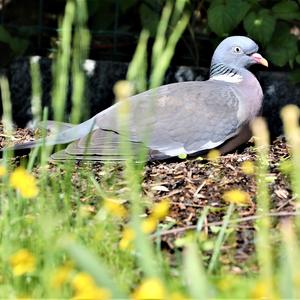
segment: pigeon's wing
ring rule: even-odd
[[[150,149],[157,150],[170,156],[175,156],[179,154],[191,154],[216,147],[237,133],[243,121],[239,119],[240,100],[232,84],[212,80],[203,82],[189,82],[165,86],[162,90],[157,92],[154,103],[153,113],[150,118],[139,113],[132,115],[132,124],[138,124],[138,127],[133,127],[135,136],[142,137],[143,131],[149,131],[149,141],[147,144]],[[145,106],[144,101],[136,101],[137,108],[134,110],[142,112],[147,110],[140,106]]]
[[[95,129],[91,134],[68,145],[65,149],[55,153],[51,157],[55,160],[64,160],[68,159],[73,160],[106,160],[110,161],[117,160],[123,160],[131,156],[132,157],[137,158],[142,151],[146,151],[150,157],[148,158],[163,159],[170,157],[158,151],[153,151],[147,148],[144,143],[131,141],[130,143],[123,140],[120,134],[112,131],[100,129]],[[128,144],[130,148],[128,152]]]
[[[124,131],[118,121],[118,117],[122,110],[120,105],[128,105],[128,130],[133,156],[137,153],[141,147],[147,147],[151,158],[160,159],[186,153],[191,154],[219,146],[238,132],[242,122],[239,118],[239,104],[240,100],[231,84],[215,81],[206,81],[204,82],[186,82],[167,85],[133,96],[127,103],[120,103],[96,116],[95,120],[97,127],[91,134],[72,143],[66,148],[64,153],[69,157],[102,159],[106,157],[113,157],[117,159],[125,155],[122,136]]]

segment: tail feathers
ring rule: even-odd
[[[64,131],[71,128],[75,127],[76,125],[70,123],[60,122],[49,120],[47,121],[43,121],[39,122],[37,128],[47,130],[49,130],[51,134],[56,133],[54,132]]]
[[[2,149],[3,150],[15,150],[30,149],[36,147],[40,145],[42,145],[42,139],[38,139],[38,140],[28,142],[21,144],[17,144],[13,146]]]
[[[110,155],[83,155],[85,154],[73,155],[69,154],[64,150],[60,150],[62,151],[55,152],[55,153],[51,155],[51,159],[55,161],[74,160],[93,161],[121,161],[125,160],[131,156],[120,156],[114,155],[108,156]]]
[[[43,145],[50,146],[61,144],[66,144],[81,138],[87,135],[92,131],[97,128],[98,128],[95,124],[95,120],[96,119],[92,118],[82,123],[77,125],[65,123],[50,121],[50,130],[57,132],[51,134],[45,138],[41,138],[34,141],[27,142],[22,144],[18,144],[4,149],[2,150],[17,150],[28,149]],[[42,122],[41,127],[48,128],[47,122]]]

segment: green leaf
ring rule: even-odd
[[[269,10],[265,9],[263,9],[258,12],[250,12],[246,17],[244,20],[244,27],[246,31],[251,37],[265,45],[271,40],[275,28],[276,22],[276,18],[270,14]]]
[[[276,28],[276,33],[270,43],[266,49],[267,58],[268,57],[272,63],[278,66],[283,66],[294,61],[298,53],[297,39],[294,35],[290,34],[290,29],[288,25],[284,23],[279,23]]]
[[[27,48],[29,44],[29,41],[26,39],[12,36],[3,26],[0,26],[0,42],[2,42],[9,45],[10,49],[11,48],[15,55],[22,55]]]
[[[250,4],[248,2],[240,0],[214,0],[211,4],[208,10],[208,24],[212,31],[214,31],[217,35],[221,36],[228,35],[243,19],[247,13],[250,8]]]
[[[300,13],[299,8],[296,2],[291,0],[284,0],[280,2],[273,6],[272,10],[275,16],[280,19],[287,20],[300,19]]]
[[[296,69],[296,70],[291,71],[289,75],[289,80],[294,84],[299,84],[300,82],[300,69]],[[286,175],[290,175],[293,169],[293,166],[291,162],[288,164],[287,160],[286,162],[284,161],[280,166],[280,170]]]

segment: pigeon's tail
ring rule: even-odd
[[[50,131],[53,127],[53,129],[56,133],[51,134],[44,139],[44,138],[37,139],[37,140],[15,145],[13,147],[5,148],[8,150],[17,150],[28,149],[36,147],[44,144],[47,146],[62,144],[66,144],[81,138],[89,134],[93,130],[99,128],[95,124],[95,119],[94,117],[80,124],[73,126],[71,124],[63,123],[57,123],[52,121],[48,124],[43,122],[42,127],[49,129],[49,125],[50,123]],[[59,125],[62,124],[62,126]]]
[[[51,135],[52,134],[58,130],[60,131],[64,131],[68,129],[72,128],[76,126],[75,124],[68,123],[55,121],[49,120],[46,121],[42,121],[38,123],[37,128],[41,129],[45,129],[49,131],[50,131]]]

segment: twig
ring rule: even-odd
[[[195,192],[193,197],[195,198],[201,190],[206,184],[206,180],[204,180],[201,185],[197,188],[196,192]]]
[[[296,199],[294,198],[296,197],[291,197],[293,198],[289,199],[282,204],[277,208],[277,211],[279,211],[285,206],[289,204]]]
[[[229,221],[229,225],[236,224],[234,223],[239,223],[256,220],[261,218],[268,217],[280,217],[299,216],[300,212],[273,212],[275,213],[271,213],[260,215],[249,216],[241,218],[233,219]],[[191,225],[189,226],[183,227],[162,231],[158,233],[160,234],[155,234],[151,237],[155,237],[159,236],[159,237],[172,234],[176,234],[189,230],[196,229],[196,225]],[[218,221],[214,222],[209,222],[205,225],[208,226],[206,227],[223,225],[224,221]]]

